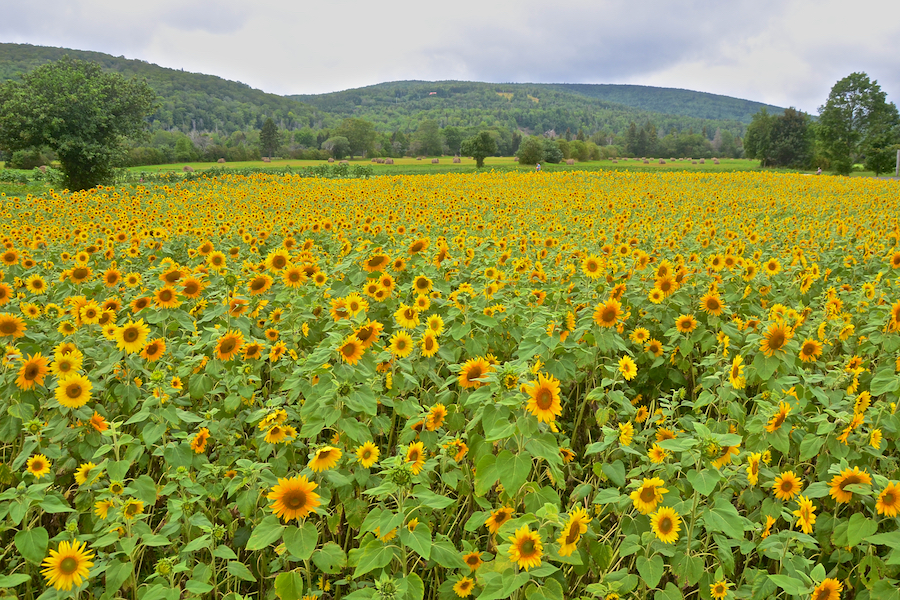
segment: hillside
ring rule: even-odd
[[[291,96],[324,112],[343,117],[356,117],[375,122],[378,129],[408,131],[423,119],[436,119],[443,126],[475,127],[484,124],[541,133],[550,130],[562,135],[568,128],[573,133],[582,128],[588,134],[603,130],[621,134],[632,121],[641,124],[650,121],[663,131],[677,130],[710,131],[720,128],[741,136],[744,127],[763,104],[734,98],[684,90],[638,86],[572,84],[499,84],[453,81],[432,82],[418,81],[400,81],[326,94]],[[771,112],[780,113],[783,109],[769,106]]]
[[[145,78],[160,97],[160,107],[150,119],[152,129],[218,131],[227,135],[233,132],[259,129],[267,117],[272,117],[282,128],[321,127],[324,116],[311,107],[296,100],[254,89],[243,83],[226,80],[219,77],[165,68],[142,61],[95,52],[19,44],[0,43],[0,81],[19,78],[25,73],[40,65],[57,60],[67,55],[77,59],[97,62],[106,70],[120,73],[127,77]]]

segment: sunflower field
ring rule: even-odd
[[[0,308],[0,598],[369,600],[700,598],[900,599],[900,414],[900,189],[899,182],[761,173],[741,174],[564,172],[455,174],[335,180],[256,174],[1,199]]]

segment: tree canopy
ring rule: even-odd
[[[473,157],[476,161],[476,168],[483,168],[485,157],[494,155],[497,151],[497,144],[490,132],[486,131],[480,131],[477,135],[467,139],[462,142],[461,151],[465,154]]]
[[[139,136],[145,129],[145,117],[153,110],[156,95],[146,82],[125,78],[117,74],[103,72],[99,65],[66,57],[59,61],[44,65],[23,76],[21,82],[10,81],[0,84],[0,147],[10,151],[48,147],[57,153],[67,185],[72,190],[87,189],[111,180],[115,164],[124,154],[125,138]]]

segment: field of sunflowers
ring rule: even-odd
[[[700,598],[899,599],[900,570],[900,399],[900,183],[893,181],[772,174],[562,172],[457,174],[328,180],[259,174],[1,199],[0,307],[0,598],[368,600]]]

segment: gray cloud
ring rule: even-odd
[[[458,79],[505,82],[630,83],[694,89],[816,111],[835,81],[854,71],[865,71],[878,80],[893,101],[900,99],[900,80],[893,41],[900,38],[900,8],[886,8],[876,0],[858,0],[850,11],[842,0],[738,0],[720,4],[701,0],[626,2],[622,0],[574,0],[554,4],[533,0],[458,0],[452,3],[424,3],[419,0],[396,0],[386,3],[339,0],[312,3],[280,0],[257,6],[241,0],[150,0],[137,4],[111,0],[45,0],[6,6],[0,29],[2,40],[101,51],[237,80],[274,93],[319,93],[401,79]]]

